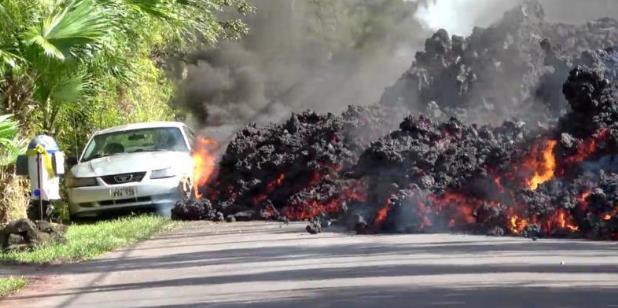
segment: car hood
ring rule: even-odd
[[[149,152],[127,153],[118,154],[111,156],[99,158],[80,163],[71,168],[72,174],[76,177],[91,177],[147,171],[163,169],[172,167],[184,171],[192,169],[192,160],[189,153],[166,151],[160,152]]]

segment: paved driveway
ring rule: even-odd
[[[28,274],[40,276],[26,291],[0,302],[0,307],[242,307],[248,304],[259,307],[450,307],[455,306],[482,307],[618,307],[618,247],[616,243],[557,240],[530,241],[525,239],[443,234],[424,235],[353,235],[338,233],[306,234],[303,224],[251,223],[217,224],[199,222],[192,223],[132,247],[110,253],[97,260],[81,264],[45,268]]]

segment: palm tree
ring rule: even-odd
[[[42,109],[43,115],[43,130],[48,131],[53,128],[59,111],[63,104],[76,102],[80,99],[87,86],[85,69],[83,64],[96,50],[102,44],[102,40],[113,27],[112,20],[104,11],[91,0],[70,0],[63,5],[59,5],[49,8],[46,15],[39,20],[25,32],[22,38],[25,48],[25,57],[31,65],[30,75],[33,77],[34,97]]]
[[[18,132],[18,123],[11,120],[11,115],[0,115],[0,167],[8,165],[14,162],[17,157],[22,151],[24,147],[24,141],[17,138]]]

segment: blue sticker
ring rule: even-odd
[[[39,197],[40,195],[41,194],[39,189],[35,189],[33,192],[33,194],[35,197]]]

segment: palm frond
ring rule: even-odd
[[[11,120],[12,115],[0,115],[0,141],[12,140],[17,134],[18,130],[18,126],[16,121]]]
[[[24,150],[25,146],[25,141],[21,139],[17,138],[18,132],[18,123],[11,119],[12,115],[0,115],[0,166],[5,166],[14,162],[17,156]]]
[[[88,85],[86,81],[86,75],[82,73],[75,73],[70,75],[64,76],[59,78],[55,84],[53,89],[50,94],[50,98],[54,101],[63,103],[68,102],[73,102],[78,101],[81,97],[84,91]]]
[[[52,58],[63,60],[66,58],[71,49],[91,43],[95,43],[105,35],[112,22],[96,3],[91,0],[72,0],[64,7],[58,7],[37,26],[29,28],[25,35],[25,40],[27,44],[37,46],[42,49],[45,55]]]
[[[161,19],[165,19],[169,20],[173,18],[174,13],[174,9],[169,5],[170,1],[154,0],[123,0],[128,4],[136,7],[143,12]]]

